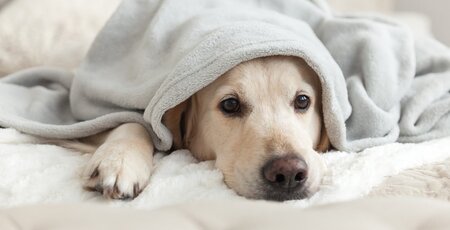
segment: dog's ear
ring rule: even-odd
[[[194,114],[194,110],[192,100],[191,98],[187,100],[170,109],[164,114],[163,119],[163,123],[170,131],[173,137],[172,149],[180,149],[187,148],[189,143],[188,143],[193,130]]]
[[[317,146],[316,147],[316,151],[319,152],[326,152],[331,149],[331,144],[324,124],[322,124],[321,135],[320,140]]]

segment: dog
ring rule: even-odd
[[[326,168],[319,153],[326,151],[331,147],[323,122],[321,102],[321,85],[318,77],[302,58],[286,56],[271,56],[251,60],[240,64],[233,68],[206,87],[197,92],[187,100],[166,112],[162,121],[170,130],[174,138],[172,150],[188,148],[199,161],[215,160],[217,168],[223,173],[225,183],[240,195],[250,198],[282,201],[308,197],[316,191]],[[109,131],[84,139],[85,142],[95,146],[96,150],[84,171],[85,189],[101,192],[105,197],[115,199],[131,199],[137,196],[149,182],[152,171],[152,157],[155,150],[148,133],[142,125],[134,123],[126,123]]]

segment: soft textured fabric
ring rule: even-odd
[[[450,201],[450,158],[443,161],[425,165],[421,167],[402,171],[400,174],[387,177],[382,183],[371,190],[369,196],[373,197],[384,196],[405,196],[426,197],[430,197]]]
[[[30,230],[39,229],[53,230],[96,229],[114,230],[125,229],[183,229],[189,230],[212,229],[287,229],[313,229],[317,230],[334,229],[340,230],[349,229],[382,230],[400,229],[405,230],[441,230],[450,228],[450,204],[446,202],[413,198],[371,199],[321,206],[305,209],[300,209],[286,206],[281,204],[258,201],[242,201],[200,202],[181,205],[150,211],[127,209],[109,208],[91,205],[64,205],[20,207],[7,210],[0,210],[0,229],[5,230]]]
[[[0,129],[0,208],[14,207],[33,204],[76,203],[84,203],[88,202],[123,207],[151,209],[194,201],[244,200],[224,183],[222,174],[215,166],[215,161],[198,162],[187,150],[176,151],[168,155],[157,153],[154,158],[154,169],[151,180],[139,196],[130,201],[112,200],[105,199],[102,194],[83,190],[83,171],[92,154],[82,154],[53,145],[47,145],[45,139],[23,134],[11,129]],[[318,192],[306,199],[285,201],[295,206],[304,207],[370,196],[374,197],[393,196],[417,196],[438,198],[450,202],[450,160],[444,160],[450,158],[450,137],[419,143],[409,143],[405,144],[395,143],[369,148],[357,153],[331,151],[322,155],[329,169],[325,172]]]
[[[180,103],[230,69],[241,62],[262,56],[289,55],[301,57],[318,73],[322,84],[324,121],[331,143],[339,150],[359,150],[372,146],[396,141],[417,142],[450,134],[450,54],[449,49],[430,39],[414,40],[408,30],[386,20],[375,18],[333,16],[323,3],[319,4],[306,0],[287,0],[283,1],[261,0],[194,0],[186,3],[175,0],[127,0],[122,3],[96,39],[82,65],[74,72],[48,68],[38,68],[12,74],[0,81],[0,125],[14,128],[27,133],[52,138],[76,138],[93,134],[126,122],[138,122],[146,126],[150,132],[157,149],[168,150],[172,143],[171,134],[161,121],[164,112]]]

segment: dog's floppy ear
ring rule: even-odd
[[[316,147],[316,151],[319,152],[326,152],[331,149],[331,144],[324,124],[322,122],[321,135],[320,140],[317,146]]]
[[[192,106],[192,101],[193,100],[189,99],[185,101],[170,109],[164,114],[163,119],[163,123],[170,131],[173,137],[172,149],[180,149],[188,147],[188,142],[192,133],[193,128],[194,116],[193,117],[194,112]]]

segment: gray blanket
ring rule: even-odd
[[[318,73],[322,84],[324,120],[332,145],[337,149],[356,151],[373,146],[396,141],[407,142],[417,142],[450,134],[450,50],[432,39],[414,39],[408,30],[390,21],[371,17],[335,16],[330,13],[323,2],[304,0],[192,0],[188,1],[170,0],[125,0],[99,34],[81,66],[73,72],[49,68],[35,68],[12,74],[0,81],[0,126],[12,127],[24,132],[50,138],[76,138],[91,135],[125,122],[138,122],[146,126],[150,132],[157,149],[166,151],[171,147],[172,139],[170,131],[160,122],[164,112],[180,103],[230,69],[241,62],[259,57],[274,55],[289,55],[301,57]]]

